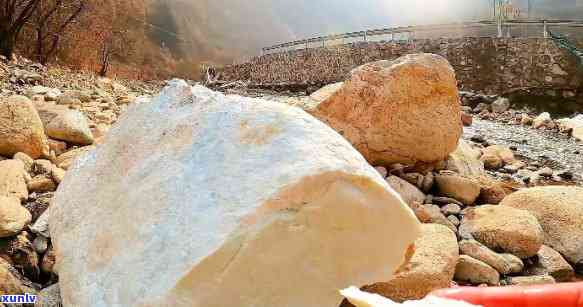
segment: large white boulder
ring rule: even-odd
[[[388,280],[404,260],[406,253],[420,233],[420,226],[412,212],[382,178],[349,143],[327,126],[299,109],[269,101],[223,95],[198,86],[191,89],[184,81],[175,81],[150,103],[133,106],[112,129],[101,146],[77,160],[60,186],[50,210],[50,232],[55,247],[62,298],[65,306],[202,306],[206,307],[245,306],[311,307],[336,306],[342,301],[338,290],[351,285],[363,285]]]

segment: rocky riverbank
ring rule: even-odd
[[[576,140],[579,124],[513,110],[504,100],[463,93],[461,106],[453,71],[445,59],[431,55],[415,55],[392,62],[371,63],[356,70],[347,82],[328,86],[308,97],[223,88],[227,92],[262,98],[227,96],[178,81],[156,95],[162,84],[114,80],[43,67],[21,58],[0,64],[0,294],[38,293],[43,301],[39,306],[82,305],[98,300],[108,304],[163,297],[192,305],[203,292],[210,305],[228,306],[242,296],[269,302],[293,302],[300,306],[341,301],[337,289],[353,284],[398,301],[421,298],[431,291],[457,284],[483,286],[539,284],[574,281],[583,270],[583,204],[581,143]],[[404,259],[408,260],[391,280],[382,279]],[[201,270],[211,275],[208,287],[200,287]],[[241,284],[251,278],[261,286]],[[272,283],[286,275],[286,283]],[[336,273],[336,267],[352,268]],[[252,300],[240,306],[258,305]],[[135,293],[153,293],[150,298]]]

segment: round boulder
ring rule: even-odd
[[[29,211],[21,205],[19,198],[10,197],[6,197],[0,196],[0,238],[8,237],[13,236],[21,232],[23,228],[31,222],[32,217]]]
[[[480,194],[481,190],[479,182],[473,179],[463,177],[450,171],[443,171],[435,177],[437,185],[440,195],[453,198],[460,201],[466,205],[473,205]]]
[[[543,243],[543,231],[535,216],[528,212],[528,211],[501,206],[487,205],[472,209],[466,212],[459,230],[462,237],[475,239],[486,246],[495,251],[509,253],[523,259],[536,255],[540,249]]]
[[[61,113],[51,120],[46,127],[47,135],[52,138],[77,145],[93,145],[94,139],[86,117],[81,112],[70,110]]]
[[[49,154],[48,142],[42,122],[34,106],[30,100],[23,96],[13,96],[6,99],[0,99],[0,155],[11,157],[17,153],[22,152],[35,159]]]
[[[349,79],[343,85],[326,89],[326,95],[318,95],[322,100],[311,113],[327,123],[352,143],[355,148],[360,151],[371,164],[387,165],[393,163],[437,162],[447,159],[448,155],[456,149],[462,130],[460,100],[454,70],[445,58],[432,54],[411,54],[392,61],[379,61],[366,64],[353,70]]]
[[[578,187],[560,186],[550,186],[546,187],[538,187],[522,190],[514,193],[506,197],[500,204],[504,206],[527,210],[537,218],[541,225],[544,232],[544,240],[545,244],[562,254],[567,260],[574,264],[583,263],[583,188]]]
[[[390,281],[376,284],[364,287],[364,291],[380,294],[395,301],[401,302],[409,300],[416,300],[424,298],[426,295],[435,290],[449,287],[454,275],[455,269],[459,255],[457,240],[455,233],[446,227],[441,225],[433,224],[424,224],[422,227],[422,235],[415,243],[415,250],[411,259],[405,266],[400,269],[394,277]]]

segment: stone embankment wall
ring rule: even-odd
[[[476,38],[416,40],[411,42],[364,42],[346,45],[334,46],[303,50],[296,50],[253,58],[249,63],[225,67],[219,70],[221,79],[225,81],[248,80],[254,85],[267,86],[315,87],[343,80],[353,68],[368,62],[384,59],[393,59],[409,53],[427,52],[441,55],[448,59],[455,69],[461,89],[489,94],[501,94],[522,90],[531,90],[546,91],[548,95],[569,98],[583,95],[582,76],[575,57],[563,49],[559,48],[551,39],[537,38],[485,38]],[[583,47],[583,40],[575,43]]]

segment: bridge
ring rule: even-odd
[[[220,84],[242,80],[254,87],[282,90],[312,91],[324,85],[344,80],[352,69],[368,62],[386,59],[391,60],[406,54],[424,52],[439,54],[448,59],[456,71],[460,89],[487,94],[510,95],[517,93],[542,96],[551,100],[572,104],[578,109],[583,110],[583,78],[581,65],[583,61],[583,21],[571,20],[513,20],[498,24],[492,20],[467,23],[389,28],[317,37],[274,45],[262,49],[262,54],[243,63],[222,67],[217,70]]]
[[[583,20],[539,20],[517,19],[500,23],[490,20],[471,22],[413,26],[397,27],[367,30],[322,36],[288,42],[262,48],[261,55],[277,52],[283,52],[291,50],[316,48],[348,43],[374,41],[397,41],[425,38],[447,37],[451,38],[470,37],[547,37],[550,30],[565,32],[570,36],[578,36],[583,38]]]

